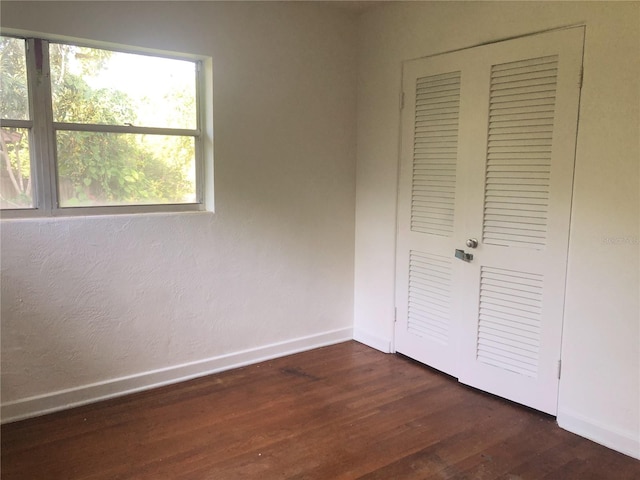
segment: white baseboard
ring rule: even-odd
[[[184,364],[81,386],[17,400],[1,405],[1,422],[6,423],[37,416],[120,396],[187,380],[316,348],[339,343],[353,339],[353,328],[344,328],[233,353]]]
[[[640,434],[627,431],[606,425],[569,410],[560,408],[558,412],[557,419],[558,425],[564,429],[636,459],[640,459]]]
[[[380,351],[384,353],[392,353],[392,344],[391,340],[387,339],[374,335],[367,331],[359,328],[355,328],[353,334],[353,339],[370,347]]]

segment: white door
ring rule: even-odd
[[[461,382],[555,415],[556,411],[561,335],[582,54],[584,28],[571,28],[497,43],[405,63],[403,73],[402,145],[398,210],[396,350],[459,378]]]

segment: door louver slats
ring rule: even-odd
[[[420,252],[410,251],[409,278],[408,321],[407,327],[410,332],[418,336],[427,337],[442,344],[447,344],[449,340],[449,333],[451,298],[451,274],[452,262],[450,258]]]
[[[544,249],[547,239],[547,215],[549,199],[553,126],[555,106],[558,60],[557,56],[548,56],[492,66],[485,197],[484,204],[483,241],[491,245],[526,248]]]
[[[440,236],[451,236],[453,231],[456,178],[459,103],[460,93],[460,71],[420,78],[416,79],[416,97],[414,133],[411,211],[411,231]]]
[[[480,299],[477,344],[477,359],[482,362],[502,369],[535,378],[537,376],[542,305],[543,275],[519,272],[483,266],[481,270]]]

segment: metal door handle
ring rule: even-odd
[[[464,261],[469,262],[473,260],[473,254],[466,253],[464,250],[456,249],[455,252],[455,257]]]
[[[474,248],[475,249],[478,245],[478,240],[475,238],[470,238],[466,240],[466,246],[470,248]]]

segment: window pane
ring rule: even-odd
[[[57,131],[57,143],[58,187],[61,207],[192,203],[196,203],[195,170],[195,137],[154,135],[122,134],[98,132]]]
[[[25,40],[8,37],[0,37],[0,117],[6,119],[25,120],[29,120],[28,88],[26,69]]]
[[[29,129],[3,127],[0,131],[1,166],[0,171],[0,209],[33,208],[29,146]]]
[[[54,121],[61,122],[175,128],[197,129],[196,96],[196,62],[177,60],[51,43],[50,48],[51,77],[53,100]]]

